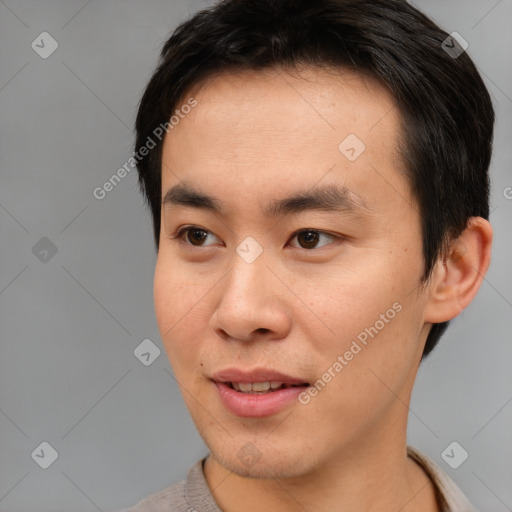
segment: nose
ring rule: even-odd
[[[231,270],[219,284],[218,291],[219,295],[216,308],[213,313],[210,322],[210,327],[218,336],[225,340],[251,341],[260,337],[279,339],[286,337],[291,324],[290,292],[277,275],[277,271],[269,267],[263,255],[249,263],[235,253]]]

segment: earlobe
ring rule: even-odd
[[[457,239],[453,241],[446,256],[438,261],[431,280],[429,300],[425,310],[425,322],[432,323],[440,323],[450,320],[455,317],[470,304],[479,289],[490,264],[492,240],[493,236],[492,228],[488,221],[480,217],[472,217],[468,222],[467,227]]]

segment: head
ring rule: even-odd
[[[336,445],[356,447],[362,435],[382,430],[384,424],[405,429],[406,415],[395,394],[408,401],[419,363],[432,350],[449,323],[473,298],[489,265],[491,232],[488,222],[489,168],[494,117],[490,96],[467,53],[454,58],[442,45],[448,34],[404,0],[386,0],[227,0],[199,13],[179,26],[163,47],[161,61],[142,98],[136,122],[137,148],[153,144],[138,161],[139,180],[151,211],[158,254],[155,276],[155,307],[162,339],[192,417],[205,441],[227,468],[253,475],[284,474],[288,471],[307,471],[303,457],[305,450],[317,464],[327,461],[336,432],[345,432]],[[282,411],[257,417],[241,416],[226,409],[219,397],[218,372],[229,367],[278,370],[309,384],[299,401]],[[253,444],[262,457],[249,468],[236,453]],[[167,125],[167,134],[159,140],[154,130]]]

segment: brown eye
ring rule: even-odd
[[[197,245],[202,245],[202,242],[206,239],[207,235],[206,231],[199,229],[186,229],[187,233],[186,238],[189,241],[195,246],[197,241]]]
[[[306,229],[298,232],[293,236],[297,239],[301,248],[306,249],[315,249],[318,242],[321,236],[325,236],[333,240],[337,238],[336,236],[325,233],[321,231],[310,229]]]
[[[309,230],[307,231],[302,231],[297,235],[297,239],[303,248],[313,248],[318,242],[319,236],[318,232]]]
[[[200,247],[204,246],[203,242],[206,240],[209,235],[213,235],[212,233],[204,229],[198,227],[190,226],[181,229],[173,238],[176,238],[189,245]]]

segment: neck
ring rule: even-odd
[[[258,512],[263,509],[279,512],[295,512],[299,510],[313,510],[320,512],[339,510],[363,510],[367,512],[420,512],[439,512],[433,484],[421,468],[406,455],[406,419],[398,430],[395,416],[393,425],[380,425],[375,433],[368,432],[359,443],[353,442],[341,452],[329,454],[329,458],[316,465],[310,472],[295,477],[262,479],[242,477],[228,470],[210,455],[205,462],[204,471],[207,482],[218,505],[225,512]],[[384,437],[382,432],[393,432],[392,439]]]

